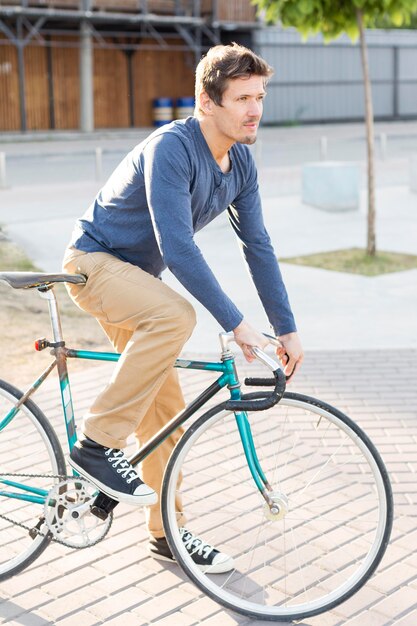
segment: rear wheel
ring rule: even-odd
[[[21,571],[34,561],[44,550],[50,541],[46,525],[42,524],[43,504],[35,502],[28,502],[17,497],[30,494],[34,499],[41,497],[34,491],[25,491],[10,483],[18,483],[48,492],[59,480],[51,476],[66,475],[65,460],[58,440],[55,433],[44,414],[31,400],[27,400],[12,420],[0,430],[0,581]],[[24,393],[4,381],[0,381],[0,423]],[[38,525],[45,536],[34,533],[29,534],[28,528],[33,529]]]
[[[256,619],[275,621],[300,620],[329,610],[354,594],[373,573],[385,552],[391,531],[393,511],[391,488],[386,470],[374,445],[352,420],[334,408],[310,397],[287,392],[278,405],[266,411],[252,413],[248,415],[260,463],[272,487],[272,497],[278,505],[279,514],[271,515],[248,470],[234,416],[220,405],[207,413],[194,423],[177,444],[166,470],[162,495],[164,524],[167,538],[175,557],[195,584],[213,599],[226,607]],[[180,491],[188,530],[234,558],[234,570],[222,575],[201,572],[184,549],[178,529],[175,498]],[[245,395],[245,398],[262,398],[263,393]]]

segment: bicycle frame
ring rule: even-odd
[[[119,353],[67,349],[63,340],[57,302],[52,286],[44,290],[39,289],[41,296],[48,300],[54,343],[46,344],[52,346],[55,359],[26,392],[6,416],[0,418],[0,432],[13,420],[26,400],[35,393],[56,366],[58,370],[61,400],[65,421],[69,451],[74,446],[77,440],[73,405],[67,363],[67,358],[75,358],[106,362],[117,362],[120,357]],[[199,410],[204,404],[226,386],[230,392],[230,400],[241,400],[240,383],[238,379],[234,355],[228,350],[224,349],[220,362],[211,362],[177,359],[173,367],[177,368],[220,372],[220,377],[208,387],[181,412],[170,421],[129,459],[131,465],[137,465],[154,450],[180,426]],[[266,490],[270,488],[257,456],[247,415],[244,411],[235,412],[236,421],[249,469],[257,488],[268,503],[270,503]],[[0,496],[13,498],[41,504],[45,504],[48,492],[19,482],[0,478],[0,484],[19,490],[18,492],[4,491],[0,490]]]

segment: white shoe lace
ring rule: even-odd
[[[126,458],[122,450],[115,449],[107,449],[105,453],[108,458],[108,460],[121,476],[127,480],[125,481],[129,484],[136,479],[140,480],[139,476]]]
[[[189,531],[183,527],[179,528],[180,535],[186,549],[191,555],[196,553],[206,559],[214,549],[214,547],[201,539],[201,538],[195,536]]]

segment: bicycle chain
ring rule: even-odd
[[[58,539],[49,531],[46,533],[42,533],[39,528],[34,527],[30,527],[22,523],[12,519],[0,513],[0,518],[10,523],[26,530],[30,533],[36,532],[37,536],[48,537],[51,541],[68,547],[68,544],[64,541]],[[3,477],[10,476],[8,477],[29,478],[44,478],[64,480],[74,479],[74,476],[62,475],[38,474],[7,473],[6,473],[1,473],[0,476]],[[85,547],[92,547],[101,541],[104,537],[101,538]],[[112,514],[110,513],[111,517],[109,527],[106,533],[106,535],[112,524]],[[89,482],[84,479],[80,478],[80,481]],[[42,515],[41,517],[38,519],[42,519]]]

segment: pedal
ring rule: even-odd
[[[104,521],[105,520],[106,520],[109,514],[108,512],[101,508],[96,506],[92,506],[91,509],[91,513],[95,516]]]
[[[91,507],[91,513],[102,520],[106,520],[110,512],[117,506],[118,503],[119,502],[102,493],[99,493],[95,499]]]
[[[45,517],[43,516],[41,517],[40,517],[38,522],[34,527],[29,530],[29,534],[30,538],[34,540],[35,539],[39,536],[41,529],[45,522]]]

